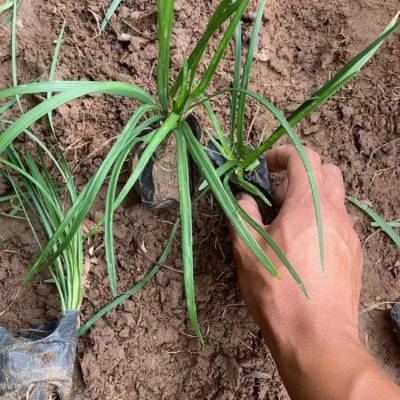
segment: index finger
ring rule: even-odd
[[[267,161],[269,170],[272,172],[278,172],[287,171],[288,177],[288,190],[296,192],[300,190],[304,191],[305,187],[309,187],[309,177],[302,161],[298,153],[293,145],[281,145],[269,151],[265,154]],[[321,158],[316,152],[309,148],[304,148],[314,173],[318,186],[321,186],[322,180]]]

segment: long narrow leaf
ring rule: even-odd
[[[235,29],[234,38],[235,47],[234,56],[235,65],[234,66],[234,76],[232,84],[233,88],[237,89],[239,88],[241,72],[242,42],[241,33],[241,22],[239,22]],[[234,141],[234,134],[236,127],[237,101],[239,92],[233,92],[231,95],[232,99],[231,103],[230,118],[230,144],[232,148]]]
[[[59,34],[57,40],[51,65],[49,75],[49,80],[50,82],[54,81],[55,71],[57,66],[59,54],[64,34],[66,22],[64,20]],[[48,117],[51,129],[53,133],[54,135],[55,133],[53,121],[52,114],[51,110],[48,114]],[[48,92],[47,97],[49,99],[51,98],[52,94],[51,92]]]
[[[248,224],[252,226],[263,239],[271,248],[279,258],[285,267],[302,290],[308,298],[308,294],[303,282],[293,266],[277,243],[274,240],[271,235],[252,218],[247,214],[237,201],[234,196],[229,187],[228,182],[228,174],[224,180],[224,186],[227,192],[231,199],[231,201],[237,204],[238,210],[240,215]]]
[[[82,191],[77,198],[75,202],[66,214],[63,220],[43,250],[39,257],[28,271],[25,278],[25,282],[29,281],[37,270],[40,268],[45,261],[50,265],[59,256],[69,243],[77,229],[79,229],[83,219],[89,210],[94,200],[110,169],[119,155],[121,149],[133,134],[132,132],[140,119],[145,113],[153,109],[155,106],[145,105],[137,109],[125,126],[119,137],[107,155],[101,166]],[[63,235],[63,241],[59,246],[57,251],[53,254],[51,254],[53,247],[57,242]],[[64,232],[68,226],[68,234]]]
[[[251,234],[246,226],[241,219],[236,205],[232,202],[208,156],[200,144],[194,136],[186,122],[179,125],[185,137],[189,151],[197,165],[201,173],[207,181],[209,186],[218,202],[223,209],[227,217],[243,241],[260,261],[270,272],[274,277],[279,277],[279,272],[268,258],[256,240]]]
[[[197,317],[195,295],[193,264],[193,249],[192,226],[192,208],[190,192],[189,169],[189,162],[187,152],[186,140],[181,131],[176,131],[177,153],[177,165],[179,181],[179,194],[182,242],[182,251],[184,278],[184,285],[189,316],[194,330],[201,343],[203,342],[201,331]]]
[[[250,0],[239,0],[240,3],[221,40],[219,45],[216,50],[214,55],[210,62],[208,67],[204,75],[196,89],[193,90],[192,94],[193,98],[203,93],[204,93],[218,66],[220,61],[224,54],[226,50],[228,44],[232,37],[237,25],[239,22]]]
[[[159,41],[158,66],[157,67],[157,84],[158,94],[162,108],[162,111],[166,113],[168,111],[169,87],[169,77],[170,55],[171,40],[174,4],[174,0],[157,0],[158,10],[158,19]]]
[[[13,0],[12,24],[11,43],[11,59],[12,75],[13,85],[14,87],[18,85],[17,70],[16,47],[17,45],[16,30],[17,32],[17,0]],[[20,100],[18,96],[16,96],[16,99],[18,103],[21,112],[23,112],[23,109]]]
[[[205,31],[193,50],[188,59],[188,68],[191,73],[190,81],[192,83],[195,77],[200,61],[211,38],[215,33],[234,12],[236,12],[242,0],[222,0],[214,11],[209,21]],[[183,70],[182,68],[171,90],[171,96],[175,96],[182,83],[183,74]]]
[[[148,95],[145,91],[134,85],[121,82],[110,82],[98,83],[96,82],[91,85],[85,85],[60,93],[41,103],[16,120],[14,124],[4,131],[0,138],[0,153],[4,151],[11,142],[28,127],[52,110],[65,103],[76,98],[92,93],[97,92],[117,95],[128,96],[144,103],[150,104],[154,104],[152,97]],[[0,91],[0,98],[5,91],[7,94],[14,91],[11,89]],[[44,82],[43,87],[52,86],[50,82],[47,86]]]
[[[400,248],[400,234],[398,233],[376,212],[354,196],[348,196],[345,198],[357,206],[373,219],[378,225],[393,241]]]
[[[104,222],[104,236],[105,250],[107,269],[112,294],[116,297],[117,291],[116,270],[114,249],[113,230],[113,220],[114,212],[116,207],[114,206],[116,193],[118,182],[122,168],[126,160],[134,145],[135,141],[133,140],[126,144],[125,149],[122,150],[113,168],[109,182],[107,191]]]
[[[287,133],[301,159],[307,174],[312,194],[319,240],[321,265],[323,268],[324,260],[324,251],[323,228],[318,191],[314,173],[303,146],[287,120],[285,118],[281,112],[271,103],[256,93],[247,90],[233,89],[225,89],[219,93],[237,91],[245,94],[251,97],[257,101],[263,106],[270,111],[281,124]],[[248,167],[247,158],[241,164],[242,169]],[[269,148],[274,144],[277,138],[273,143],[269,138],[266,142],[270,142]],[[257,148],[251,154],[255,153],[260,150]]]
[[[266,0],[260,0],[251,36],[247,53],[246,60],[244,67],[240,86],[242,90],[247,90],[249,84],[251,71],[253,63],[254,55],[258,42],[258,38],[263,16],[266,4]],[[238,151],[241,152],[243,151],[243,135],[244,127],[245,105],[246,96],[242,91],[239,95],[238,113],[237,120],[237,138]]]
[[[102,21],[101,28],[102,32],[104,30],[108,23],[118,7],[122,0],[113,0],[110,6],[107,10],[104,20]]]

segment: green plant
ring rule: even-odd
[[[13,1],[7,1],[2,4],[0,4],[0,15],[4,13],[7,10],[13,7]]]
[[[395,231],[395,229],[400,227],[399,221],[387,222],[375,211],[369,207],[363,202],[353,196],[347,196],[346,199],[358,207],[373,219],[375,221],[371,225],[375,227],[378,227],[384,231],[391,239],[395,243],[397,247],[400,247],[400,234]]]
[[[113,246],[113,213],[122,202],[161,143],[171,135],[175,135],[177,143],[182,244],[185,289],[189,316],[197,336],[201,339],[201,330],[197,319],[194,288],[191,220],[192,222],[188,153],[193,158],[206,182],[202,194],[210,189],[244,242],[274,276],[279,276],[279,272],[266,255],[247,227],[246,222],[258,230],[299,284],[305,290],[300,278],[293,267],[273,239],[240,208],[229,187],[228,180],[233,179],[246,190],[268,202],[262,194],[244,177],[245,172],[256,167],[260,156],[287,133],[299,154],[307,171],[314,200],[316,218],[320,241],[321,263],[323,265],[323,228],[321,222],[317,188],[313,172],[305,152],[292,127],[307,116],[351,79],[372,56],[383,42],[399,25],[396,17],[376,40],[348,63],[331,79],[286,119],[274,105],[257,94],[248,90],[249,78],[266,0],[261,0],[242,72],[241,65],[240,20],[250,0],[222,0],[211,16],[204,33],[189,56],[184,62],[175,80],[170,84],[170,51],[174,0],[158,0],[159,49],[157,75],[157,98],[138,86],[122,82],[58,81],[20,85],[0,91],[0,98],[47,92],[57,93],[25,113],[3,132],[0,138],[0,152],[4,151],[30,125],[59,106],[73,99],[95,92],[111,95],[127,96],[140,102],[140,106],[135,110],[99,168],[75,200],[27,275],[26,281],[44,264],[52,264],[69,245],[109,173],[110,175],[106,200],[105,220],[105,246],[108,272],[113,295],[117,293],[117,278]],[[258,102],[275,116],[281,126],[256,148],[251,148],[244,143],[243,136],[245,107],[248,96]],[[204,107],[211,121],[217,137],[210,136],[227,162],[218,169],[214,166],[202,144],[197,140],[185,118],[196,107]],[[236,36],[235,69],[232,87],[207,95],[206,90],[233,36]],[[208,100],[214,97],[227,92],[231,93],[231,124],[228,140]],[[136,167],[117,195],[117,182],[123,165],[136,143],[142,143],[146,146],[137,163]],[[222,27],[225,27],[214,53],[204,72],[200,73],[199,68],[209,42]],[[118,1],[114,1],[112,8],[116,8]]]
[[[0,158],[1,163],[17,173],[16,177],[12,172],[2,170],[5,176],[12,186],[17,196],[24,215],[29,225],[40,250],[43,248],[43,244],[48,242],[59,226],[65,215],[65,205],[75,201],[77,194],[70,172],[64,160],[58,162],[41,142],[35,137],[41,162],[37,163],[29,152],[20,153],[15,148],[10,146],[7,153],[7,159]],[[51,281],[56,285],[59,295],[62,311],[79,310],[82,297],[83,255],[81,230],[77,229],[68,244],[57,259],[51,264],[46,265],[52,277]],[[43,160],[45,151],[62,178],[65,189],[60,191],[54,182],[55,178],[51,176],[50,171]],[[55,245],[54,249],[63,241],[68,231],[68,227]],[[41,226],[42,235],[37,227],[38,222]],[[44,233],[45,242],[42,238]],[[31,133],[30,137],[35,138]]]

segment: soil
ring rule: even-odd
[[[236,283],[236,269],[227,237],[224,219],[216,203],[209,198],[196,208],[194,225],[196,286],[199,318],[206,337],[205,347],[200,348],[188,321],[182,290],[181,261],[177,242],[164,267],[143,290],[101,320],[80,340],[78,352],[79,373],[74,398],[110,400],[141,399],[289,399],[258,328],[248,316]],[[400,33],[395,33],[361,74],[297,129],[302,141],[322,154],[324,161],[335,162],[343,170],[347,192],[363,199],[388,220],[399,219],[400,129]],[[55,40],[64,18],[66,22],[66,31],[56,75],[58,79],[122,80],[136,83],[155,93],[155,64],[157,55],[155,1],[124,0],[103,35],[99,31],[99,23],[109,2],[93,1],[24,0],[18,14],[17,57],[19,83],[47,77]],[[304,0],[271,0],[266,11],[251,86],[288,113],[346,61],[375,37],[398,10],[398,0],[336,0],[331,2]],[[386,306],[371,307],[375,304],[400,298],[400,254],[388,237],[370,226],[370,219],[353,206],[348,206],[364,247],[365,265],[360,312],[369,306],[373,310],[360,313],[360,335],[380,364],[396,381],[400,382],[400,346],[393,335]],[[71,102],[54,112],[57,135],[79,185],[83,185],[100,164],[109,147],[136,105],[131,100],[95,95]],[[2,217],[0,225],[0,324],[16,331],[58,316],[58,307],[54,290],[44,282],[45,274],[36,276],[34,283],[21,287],[23,274],[35,255],[34,243],[26,225]],[[152,211],[132,199],[117,211],[115,226],[120,292],[141,278],[161,252],[176,215],[175,209]],[[175,71],[204,28],[216,1],[177,0],[172,67]],[[86,261],[91,267],[82,312],[83,321],[111,298],[105,268],[101,233],[86,246]],[[0,87],[12,85],[10,59],[10,28],[0,27]],[[252,104],[248,111],[249,141],[258,140],[261,131],[270,132],[276,122]],[[213,83],[215,88],[229,84],[233,57],[228,53]],[[101,195],[99,204],[87,218],[93,222],[101,218]],[[49,136],[47,121],[34,125],[35,132]],[[223,116],[228,98],[213,103]],[[122,32],[131,36],[129,43],[123,40]],[[36,97],[24,106],[35,104],[41,99]],[[244,21],[247,37],[249,23]]]

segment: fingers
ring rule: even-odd
[[[298,193],[304,193],[305,187],[309,185],[309,180],[303,164],[294,146],[290,145],[282,145],[266,153],[269,168],[271,172],[276,172],[287,171],[288,176],[286,180],[276,189],[275,194],[278,207],[286,200],[289,189],[292,196]],[[319,189],[323,194],[335,204],[340,205],[344,204],[345,194],[345,190],[342,173],[339,168],[332,164],[321,164],[321,160],[319,155],[311,149],[306,148],[305,150],[316,177]]]
[[[264,226],[262,219],[256,200],[250,195],[244,192],[241,192],[236,195],[237,200],[241,208],[256,222],[262,227]],[[259,235],[250,225],[246,223],[247,228],[253,236],[257,238]],[[237,236],[237,234],[233,227],[229,223],[229,228],[232,239],[235,239]]]
[[[304,191],[309,185],[309,181],[307,173],[304,167],[303,163],[294,146],[288,145],[281,145],[267,152],[266,155],[268,166],[271,172],[276,172],[287,171],[288,177],[288,190],[291,194],[304,193]],[[321,158],[316,152],[308,148],[304,148],[310,163],[317,181],[318,186],[320,186],[322,181],[321,166]]]
[[[263,226],[262,217],[257,203],[255,199],[250,194],[243,192],[239,193],[238,193],[236,197],[241,208],[254,220],[260,225]]]
[[[323,191],[326,197],[330,199],[334,204],[339,205],[344,205],[345,197],[345,190],[343,178],[341,170],[336,166],[332,164],[325,164],[321,166],[322,174],[322,183]]]

